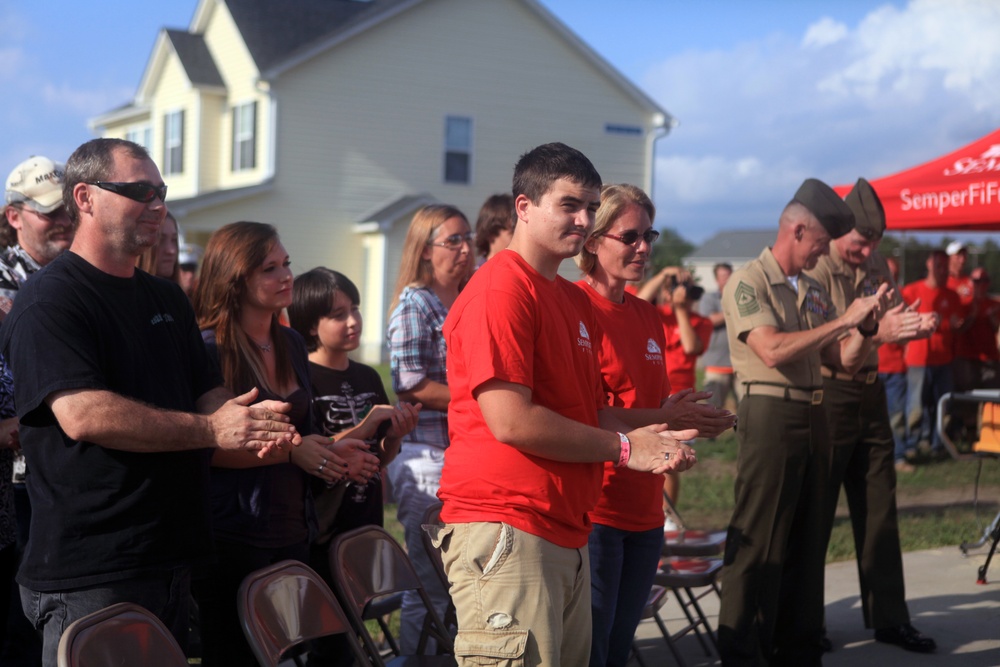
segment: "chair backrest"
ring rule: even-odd
[[[142,665],[146,667],[187,667],[187,661],[178,643],[160,620],[143,607],[130,603],[118,603],[83,617],[70,624],[63,633],[58,646],[57,659],[59,667],[104,667],[108,665]]]
[[[679,513],[674,503],[666,491],[663,491],[664,507],[666,516],[672,519],[677,528],[678,532],[682,534],[686,531],[686,525]]]
[[[449,653],[453,651],[451,640],[441,620],[435,611],[407,555],[398,542],[381,527],[369,525],[341,534],[334,539],[329,552],[331,572],[335,589],[354,628],[372,659],[381,660],[374,641],[364,624],[365,620],[387,612],[386,601],[401,598],[395,594],[411,591],[417,593],[426,610],[425,636],[421,638],[421,652],[428,637],[435,639],[442,652]]]
[[[316,572],[299,561],[286,560],[253,572],[244,579],[238,592],[237,607],[244,633],[258,661],[263,665],[272,667],[277,665],[287,650],[310,639],[344,633],[356,658],[364,665],[364,654],[340,605],[328,586]]]

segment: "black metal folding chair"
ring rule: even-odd
[[[685,664],[673,644],[682,637],[693,632],[701,645],[707,656],[712,656],[712,647],[718,656],[718,646],[714,631],[699,602],[705,596],[713,593],[720,595],[718,580],[723,564],[722,560],[717,558],[701,558],[689,559],[673,558],[666,561],[657,572],[654,580],[657,585],[664,586],[672,592],[688,622],[684,627],[672,633],[669,632],[658,613],[654,616],[664,637],[681,667]]]

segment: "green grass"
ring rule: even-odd
[[[953,546],[978,539],[998,509],[996,502],[982,501],[977,509],[967,499],[971,499],[979,462],[949,461],[918,466],[916,472],[898,476],[899,520],[901,544],[904,551]],[[690,526],[718,528],[727,526],[733,507],[733,487],[737,446],[735,434],[729,433],[713,442],[700,442],[696,446],[700,463],[683,475],[679,511]],[[846,516],[846,503],[842,494],[839,507],[841,511],[834,524],[827,558],[829,562],[854,558],[854,544],[849,520]],[[980,495],[993,499],[1000,497],[1000,466],[986,460],[981,468]]]
[[[393,389],[389,365],[387,364],[375,364],[373,366],[380,376],[385,389],[391,404],[395,404],[397,400],[397,397]]]
[[[384,505],[384,528],[401,544],[405,547],[404,530],[402,525],[397,519],[397,505],[394,503],[388,503]]]

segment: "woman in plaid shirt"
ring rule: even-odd
[[[449,309],[468,280],[474,265],[471,228],[466,217],[455,206],[431,205],[418,210],[412,221],[404,244],[402,260],[388,327],[388,341],[393,388],[400,400],[422,405],[417,426],[404,440],[400,454],[387,469],[398,506],[398,519],[404,527],[408,553],[439,615],[443,617],[449,598],[448,592],[438,581],[433,565],[426,556],[421,540],[421,523],[427,507],[436,502],[445,449],[448,445],[447,411],[450,395],[447,385],[445,343],[441,330]],[[424,618],[423,607],[416,594],[407,593],[402,610],[400,642],[404,654],[415,654]]]

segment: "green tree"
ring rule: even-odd
[[[650,264],[647,275],[651,276],[668,266],[677,266],[681,265],[682,258],[695,250],[696,246],[685,239],[677,232],[670,228],[661,228],[659,238],[652,250]]]

